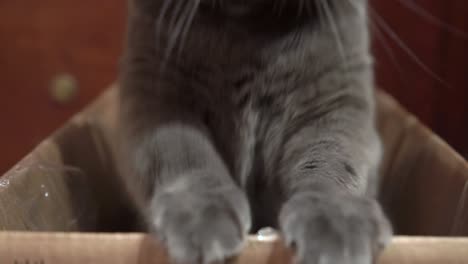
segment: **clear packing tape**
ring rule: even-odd
[[[0,230],[18,231],[93,232],[120,232],[138,231],[139,218],[118,177],[118,169],[114,160],[115,127],[116,123],[116,92],[113,88],[97,102],[84,111],[73,118],[62,128],[45,140],[13,168],[0,178]]]
[[[63,262],[43,262],[48,264],[69,263],[82,263],[75,260],[86,260],[86,254],[95,254],[95,261],[86,263],[153,263],[135,261],[123,262],[112,256],[111,250],[119,250],[126,254],[134,253],[123,252],[125,247],[141,252],[151,243],[145,235],[75,234],[10,233],[14,231],[80,232],[129,232],[138,231],[138,215],[119,180],[115,155],[117,108],[117,88],[113,87],[87,109],[73,118],[61,129],[44,141],[31,153],[0,179],[0,231],[9,231],[0,233],[0,240],[8,241],[7,246],[0,246],[0,261],[3,252],[13,252],[14,245],[26,245],[31,242],[24,238],[60,245],[74,239],[74,245],[61,250],[64,255],[71,253],[66,250],[82,250],[84,256]],[[379,112],[378,117],[380,134],[384,142],[385,152],[382,168],[382,185],[381,200],[399,235],[446,237],[439,240],[428,238],[399,238],[381,263],[468,263],[468,254],[459,248],[468,248],[467,240],[449,238],[468,236],[468,166],[465,160],[402,108],[391,97],[380,91],[377,95]],[[277,261],[285,257],[276,242],[264,241],[258,237],[253,237],[245,254],[256,254],[265,260],[251,263],[284,263]],[[466,260],[452,262],[440,255],[445,253],[457,258],[464,256]],[[92,247],[99,248],[101,253],[92,252]],[[50,250],[56,250],[57,246],[51,246]],[[154,263],[166,263],[161,260]]]
[[[92,196],[90,192],[86,187],[86,180],[82,171],[79,168],[47,166],[45,162],[40,165],[36,164],[31,164],[26,167],[18,165],[11,171],[10,177],[27,177],[28,180],[20,181],[13,179],[6,178],[0,180],[0,191],[3,195],[0,195],[0,230],[21,230],[54,232],[55,231],[77,231],[81,229],[78,223],[85,223],[89,226],[95,225],[97,217],[97,209],[90,200]],[[67,191],[70,187],[80,193],[78,197],[73,197]]]

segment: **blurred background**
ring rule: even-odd
[[[14,164],[35,146],[110,85],[117,77],[118,62],[122,47],[125,28],[126,0],[40,0],[0,0],[0,175]],[[464,156],[468,158],[468,0],[371,0],[378,85],[393,95],[408,109]],[[72,93],[66,94],[57,93],[52,89],[58,84],[65,84]]]

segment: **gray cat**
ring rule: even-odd
[[[390,239],[392,233],[390,225],[375,199],[378,165],[381,154],[380,142],[375,129],[372,57],[370,53],[366,0],[130,0],[128,37],[121,79],[121,110],[126,179],[131,193],[144,215],[149,231],[164,242],[173,260],[182,263],[212,263],[234,256],[241,250],[248,232],[266,226],[279,227],[286,242],[295,249],[297,263],[370,264],[380,250]]]

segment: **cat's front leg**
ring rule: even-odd
[[[133,154],[136,159],[137,175],[147,179],[139,182],[144,183],[135,190],[143,192],[148,189],[149,193],[143,208],[150,231],[165,244],[171,258],[176,263],[210,263],[223,260],[236,254],[241,250],[250,227],[251,223],[249,206],[245,194],[234,182],[220,157],[214,148],[207,134],[193,126],[174,123],[168,123],[146,133],[146,140],[141,140]]]
[[[186,177],[199,177],[201,181],[196,182],[182,178],[160,189],[153,198],[149,218],[150,223],[154,233],[166,246],[172,259],[177,263],[211,263],[224,260],[237,254],[242,249],[250,225],[248,205],[243,193],[236,187],[230,184],[216,183],[211,171],[194,171],[187,173]]]
[[[279,216],[280,226],[286,242],[296,250],[296,263],[307,264],[371,264],[380,251],[390,240],[392,233],[391,227],[375,197],[369,195],[369,181],[373,183],[380,153],[378,138],[374,130],[370,104],[364,98],[351,94],[335,98],[332,105],[322,101],[322,108],[303,112],[303,115],[313,115],[320,112],[320,117],[305,125],[296,128],[296,133],[286,140],[283,157],[280,166],[280,176],[286,197]]]

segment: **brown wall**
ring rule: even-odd
[[[468,157],[468,15],[468,0],[412,0],[422,8],[437,17],[439,21],[450,25],[448,30],[442,26],[432,23],[430,18],[426,18],[402,6],[400,1],[411,2],[410,0],[371,0],[377,11],[387,22],[414,54],[425,66],[418,65],[413,58],[393,41],[387,37],[385,42],[379,40],[378,33],[375,34],[375,46],[377,61],[378,83],[393,94],[408,108],[466,157]],[[386,46],[390,48],[393,52],[386,52]],[[432,73],[425,71],[423,67],[427,67]],[[462,33],[453,32],[458,30]]]
[[[75,112],[80,109],[116,78],[118,60],[122,44],[122,37],[125,24],[125,0],[39,0],[0,0],[0,118],[1,122],[0,133],[0,173],[12,165]],[[53,102],[49,95],[49,83],[54,76],[63,72],[72,74],[77,78],[80,88],[78,97],[67,105],[60,105]]]
[[[73,114],[85,105],[116,78],[118,58],[121,50],[125,21],[125,0],[79,0],[0,0],[0,121],[0,174],[14,163]],[[371,0],[376,10],[419,58],[447,84],[441,82],[429,74],[388,37],[384,44],[376,38],[378,81],[380,85],[395,95],[407,107],[461,152],[468,154],[468,48],[468,37],[460,37],[434,24],[401,6],[397,0]],[[468,2],[464,0],[418,0],[418,4],[444,21],[468,33]],[[63,105],[52,102],[48,88],[52,78],[59,73],[71,73],[78,79],[80,89],[78,97],[70,103]],[[387,55],[385,45],[391,49],[397,63]]]

